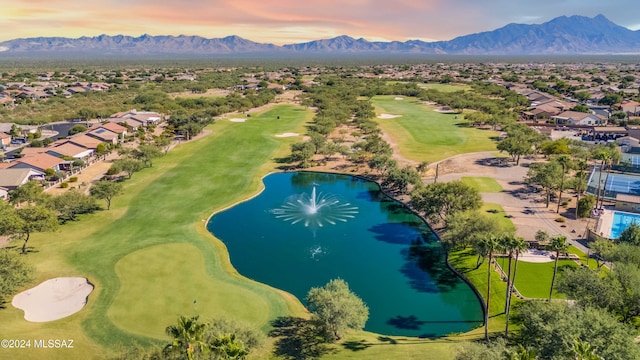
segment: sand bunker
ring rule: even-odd
[[[28,321],[35,322],[45,322],[60,319],[71,315],[81,310],[86,303],[88,295],[93,291],[93,285],[89,284],[87,278],[77,277],[62,277],[48,280],[35,287],[22,292],[13,297],[12,304],[13,306],[25,312],[24,318]]]
[[[403,116],[402,115],[384,114],[380,114],[378,117],[378,118],[383,119],[391,119],[395,118]]]
[[[234,122],[244,122],[247,120],[244,118],[232,118],[230,119],[229,120],[229,121]]]
[[[278,138],[287,137],[292,137],[300,135],[298,133],[288,132],[286,133],[276,134],[275,137],[280,137]]]
[[[394,100],[400,101],[404,99],[401,97],[396,97],[395,96]]]

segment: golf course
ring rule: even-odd
[[[447,114],[438,112],[433,108],[414,98],[401,98],[393,96],[375,96],[372,100],[377,113],[393,115],[398,117],[376,119],[381,129],[398,145],[399,154],[408,159],[418,162],[432,162],[460,154],[474,152],[495,150],[495,141],[491,138],[496,138],[499,133],[486,130],[480,131],[465,124],[462,114]]]
[[[74,339],[74,349],[46,352],[49,359],[85,358],[89,354],[104,358],[120,350],[120,346],[164,344],[168,341],[163,330],[180,315],[199,315],[204,319],[227,315],[266,329],[270,320],[283,315],[304,315],[304,309],[296,299],[277,290],[241,277],[231,267],[224,245],[205,230],[205,221],[213,213],[259,192],[261,188],[261,177],[275,169],[272,159],[286,155],[290,144],[296,137],[279,138],[274,135],[288,131],[303,133],[306,122],[311,119],[312,113],[296,106],[280,105],[240,123],[221,119],[208,128],[209,135],[179,146],[127,181],[124,194],[114,199],[111,210],[98,212],[66,225],[55,233],[41,233],[32,237],[30,255],[36,265],[38,282],[57,276],[84,276],[96,287],[89,297],[87,305],[81,312],[55,322],[35,323],[24,321],[22,311],[9,307],[0,313],[1,333],[11,329],[11,338],[48,339]],[[37,350],[7,349],[7,356],[25,359],[41,359],[43,353]]]

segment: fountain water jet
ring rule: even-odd
[[[328,194],[318,193],[314,185],[310,195],[306,193],[301,194],[289,199],[279,208],[271,210],[275,216],[293,224],[302,223],[307,227],[322,227],[326,223],[334,225],[338,222],[345,222],[349,219],[354,217],[358,212],[358,208],[348,203],[341,203],[336,196]]]

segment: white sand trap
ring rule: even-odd
[[[234,122],[244,122],[247,120],[244,118],[232,118],[230,119],[229,120],[229,121]]]
[[[77,277],[63,277],[50,279],[32,288],[17,294],[12,301],[12,306],[25,311],[24,317],[27,321],[36,322],[44,322],[56,320],[69,316],[81,310],[86,303],[88,295],[93,291],[93,285],[89,284],[87,278]]]
[[[378,115],[378,118],[383,119],[391,119],[401,117],[402,115],[384,114],[385,113]]]
[[[404,99],[401,97],[396,97],[395,96],[394,100],[400,101]]]
[[[288,132],[286,133],[276,134],[275,137],[283,138],[284,137],[290,137],[299,136],[299,134],[298,133]]]
[[[518,260],[526,262],[539,263],[552,262],[555,260],[551,257],[551,253],[547,251],[541,250],[530,249],[520,254]]]

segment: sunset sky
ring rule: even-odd
[[[582,15],[591,17],[601,13],[614,22],[634,30],[640,29],[640,0],[542,0],[530,1],[508,0],[251,0],[0,0],[0,41],[23,37],[54,36],[72,37],[121,34],[135,36],[146,35],[198,35],[209,38],[237,35],[254,41],[274,43],[280,45],[345,35],[373,40],[446,40],[471,33],[492,30],[510,23],[541,23],[561,15]]]

